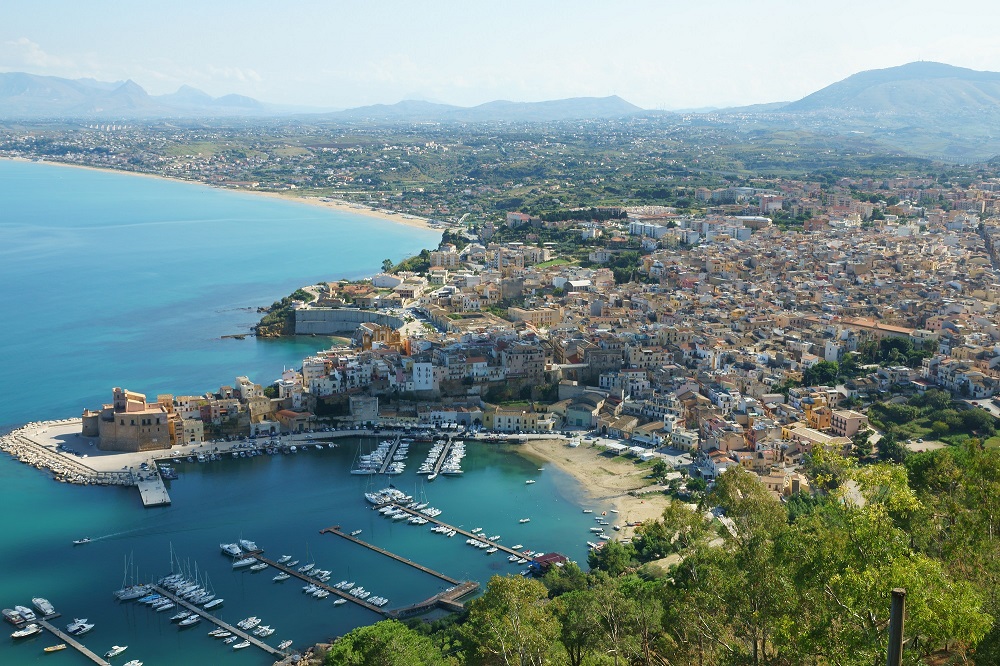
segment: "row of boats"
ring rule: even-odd
[[[436,440],[425,459],[416,473],[428,475],[428,480],[434,480],[438,474],[453,475],[462,475],[461,462],[466,454],[465,443],[460,440],[454,441],[449,449],[446,440]],[[443,462],[439,461],[443,454],[447,456]]]
[[[40,597],[34,597],[32,602],[37,612],[28,607],[20,605],[15,605],[13,609],[2,609],[1,613],[6,621],[18,627],[27,622],[33,622],[38,618],[39,614],[42,618],[56,614],[53,606],[47,599]],[[17,638],[22,636],[14,636]]]
[[[361,586],[357,586],[353,581],[347,581],[345,580],[333,585],[334,588],[346,592],[351,595],[372,605],[379,607],[385,606],[389,600],[380,596],[372,596],[372,593]],[[334,605],[339,605],[346,601],[340,598]]]
[[[371,453],[358,456],[357,466],[351,470],[351,474],[360,475],[368,475],[382,473],[393,475],[401,474],[405,470],[411,439],[401,439],[398,443],[393,440],[383,440]]]

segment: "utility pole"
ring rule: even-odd
[[[900,666],[902,657],[905,602],[906,590],[901,588],[892,589],[889,629],[889,638],[887,656],[887,666]]]

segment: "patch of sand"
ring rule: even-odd
[[[608,514],[609,523],[622,525],[622,529],[615,533],[621,537],[631,537],[634,531],[625,523],[659,519],[670,498],[659,492],[640,493],[651,485],[648,475],[648,468],[637,466],[628,459],[615,458],[594,446],[569,447],[565,440],[545,439],[541,440],[529,440],[519,446],[518,450],[529,457],[545,461],[574,477],[591,500],[611,505],[619,514]]]

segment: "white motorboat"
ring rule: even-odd
[[[73,545],[82,545],[91,542],[91,538],[87,537],[86,537],[72,541]]]
[[[40,597],[31,598],[33,604],[43,616],[53,615],[56,612],[52,604],[46,599]]]
[[[42,629],[39,625],[32,623],[12,633],[11,637],[15,639],[23,638],[32,636],[36,634],[41,633]]]
[[[232,566],[234,570],[235,569],[249,566],[253,565],[258,562],[255,558],[249,557],[248,558],[244,558],[234,561]]]
[[[128,646],[121,646],[115,645],[103,655],[107,660],[120,654],[126,650]]]
[[[95,625],[92,623],[88,623],[86,618],[73,620],[75,621],[67,626],[67,633],[76,636],[82,635],[92,630]]]
[[[519,523],[523,524],[526,523],[530,522],[530,518],[521,518],[523,519],[519,519]]]
[[[20,614],[23,619],[28,622],[32,622],[36,619],[36,615],[34,611],[24,606],[18,605],[14,607],[14,611]]]
[[[223,603],[224,599],[220,598],[216,598],[216,599],[204,604],[203,609],[209,610],[217,607]]]
[[[233,557],[239,557],[242,555],[242,551],[239,545],[235,543],[230,543],[228,544],[220,544],[220,548],[222,552],[229,555]]]
[[[197,614],[193,614],[178,623],[180,627],[185,627],[194,625],[201,621],[201,617]]]
[[[282,557],[277,560],[277,563],[283,564],[291,560],[293,556],[287,555],[283,555]]]
[[[527,485],[534,484],[535,482],[535,480],[534,480],[528,479],[530,480],[526,480],[525,483]]]
[[[139,660],[135,659],[137,660],[131,660],[125,663],[123,666],[143,666],[143,662]]]
[[[184,619],[191,615],[190,611],[182,610],[170,618],[171,621],[179,621]]]
[[[245,640],[240,642],[233,645],[234,650],[242,649],[250,646],[251,644],[249,640]],[[294,451],[295,447],[293,445],[292,450]]]
[[[338,598],[332,603],[336,606],[342,605],[347,603],[347,600],[342,598]]]
[[[251,571],[260,571],[266,569],[269,565],[263,562],[260,562],[249,567]]]
[[[278,582],[286,580],[291,577],[289,573],[281,572],[273,577],[273,581]]]
[[[255,542],[248,540],[240,539],[239,544],[245,551],[254,552],[259,550],[259,549]]]
[[[286,640],[279,643],[278,648],[280,650],[284,650],[291,646],[293,641],[289,640]]]

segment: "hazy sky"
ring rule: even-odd
[[[668,109],[736,105],[796,99],[858,71],[892,66],[923,59],[1000,72],[1000,41],[995,34],[1000,5],[996,0],[970,0],[959,3],[919,0],[818,2],[814,0],[607,0],[459,2],[429,0],[307,1],[193,1],[11,0],[0,21],[0,70],[114,81],[131,78],[153,94],[172,92],[185,83],[217,96],[235,92],[269,102],[332,108],[419,98],[468,106],[496,99],[523,101],[616,94],[642,107]]]

